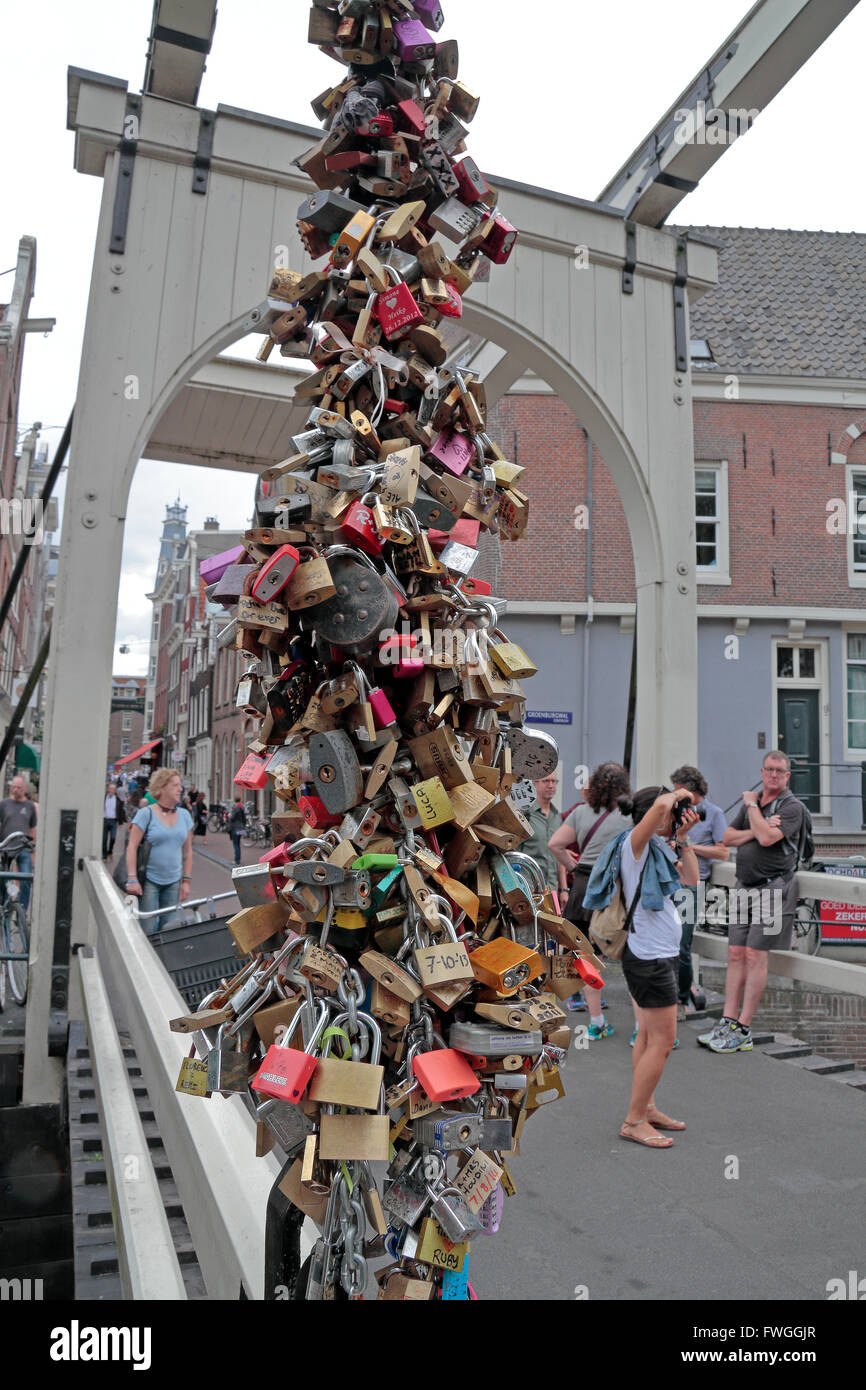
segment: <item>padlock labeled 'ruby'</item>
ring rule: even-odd
[[[342,523],[341,530],[348,541],[353,543],[368,554],[375,555],[381,554],[384,548],[385,540],[375,525],[372,510],[359,500],[355,500],[351,505]]]
[[[389,340],[399,333],[424,321],[424,314],[405,283],[400,282],[385,292],[378,295],[374,307],[374,313],[386,336]]]

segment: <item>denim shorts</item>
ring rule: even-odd
[[[678,988],[679,956],[651,960],[642,960],[635,956],[627,945],[621,960],[623,971],[631,996],[639,1008],[658,1008],[674,1006],[678,1003]]]

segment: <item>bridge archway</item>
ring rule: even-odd
[[[210,371],[220,350],[256,328],[275,255],[294,240],[295,209],[309,187],[292,162],[320,133],[258,114],[220,107],[212,114],[213,150],[202,179],[198,109],[145,95],[138,100],[137,142],[120,150],[130,111],[125,82],[71,69],[68,124],[76,132],[76,169],[104,178],[72,441],[52,638],[34,921],[33,992],[27,1023],[25,1086],[26,1103],[57,1099],[61,1064],[47,1053],[48,1012],[67,1006],[62,985],[51,975],[61,809],[77,810],[75,857],[99,855],[103,754],[107,739],[115,605],[93,602],[94,595],[117,593],[129,490],[140,457],[176,457],[160,443],[160,430],[196,374]],[[648,783],[696,748],[696,604],[692,502],[692,416],[687,360],[687,296],[697,297],[716,282],[716,252],[700,243],[689,249],[690,267],[671,233],[626,225],[619,214],[599,205],[496,178],[502,210],[521,231],[512,260],[466,298],[465,326],[502,350],[487,380],[493,400],[528,368],[550,384],[598,442],[620,492],[632,539],[636,572],[638,649],[637,778]],[[282,458],[293,412],[290,376],[250,365],[252,391],[238,390],[237,420],[244,446],[235,456],[256,471]],[[73,942],[90,938],[91,920],[83,887],[75,880],[72,912]],[[182,457],[212,463],[212,452],[196,446],[201,417],[191,412]],[[268,400],[268,420],[255,414],[258,400]]]

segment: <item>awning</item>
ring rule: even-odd
[[[115,760],[114,766],[115,768],[141,757],[159,745],[163,740],[157,739],[146,744],[121,758]]]
[[[40,755],[33,747],[25,743],[21,743],[16,749],[15,763],[16,767],[30,769],[37,772],[40,770]]]

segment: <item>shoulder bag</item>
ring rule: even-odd
[[[136,863],[136,875],[140,884],[144,885],[151,847],[151,843],[147,837],[152,820],[153,810],[149,807],[150,815],[137,850]],[[123,851],[115,867],[113,874],[113,879],[122,892],[126,893],[126,888],[128,873],[126,865],[126,851],[133,822],[128,822]]]
[[[627,912],[622,898],[622,880],[618,877],[612,899],[605,908],[593,911],[589,929],[589,937],[606,959],[619,960],[624,953],[632,923],[651,849],[648,846],[647,858],[640,875],[635,893]]]

